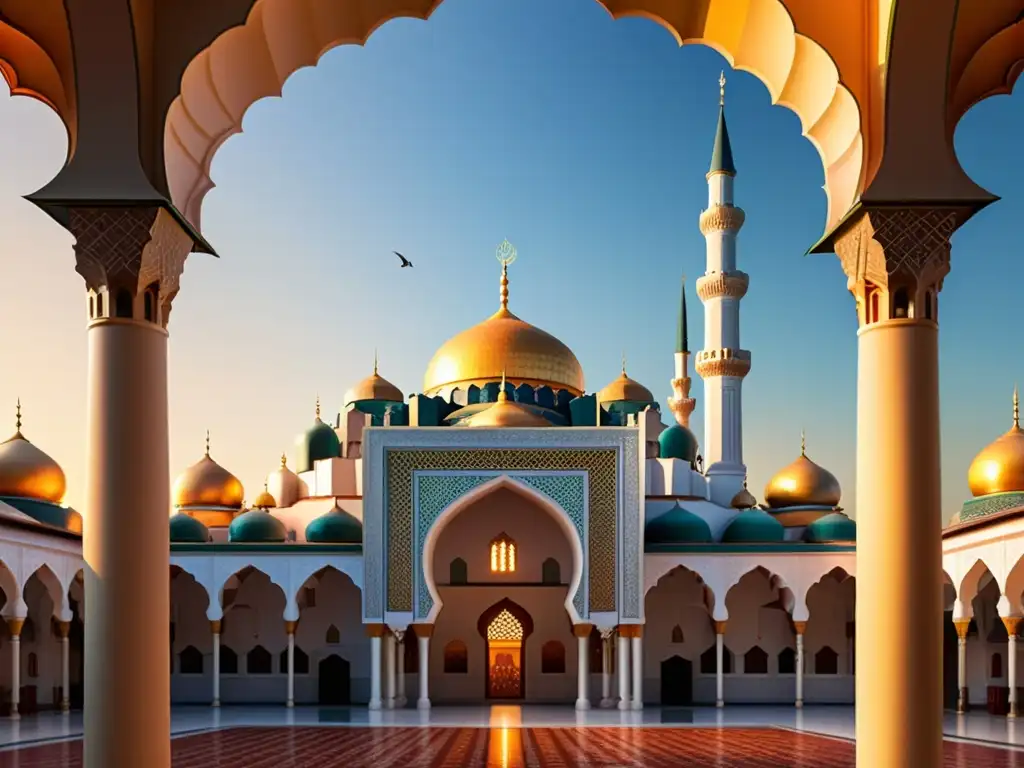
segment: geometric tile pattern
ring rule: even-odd
[[[575,768],[579,766],[627,766],[631,768],[847,768],[855,768],[855,746],[849,741],[779,729],[721,728],[458,728],[269,727],[265,728],[233,728],[177,738],[172,741],[172,768],[335,768],[491,768]],[[82,768],[82,742],[78,741],[30,747],[16,751],[0,752],[0,768]],[[982,745],[946,741],[942,765],[920,768],[1007,768],[1023,764],[1024,753]]]
[[[959,523],[995,514],[1006,510],[1024,506],[1024,493],[1016,492],[1003,492],[972,499],[964,503],[959,514]]]
[[[616,611],[617,473],[615,449],[494,449],[488,448],[435,450],[386,448],[384,513],[387,560],[387,610],[394,612],[413,612],[413,473],[418,470],[433,471],[498,471],[553,472],[566,471],[587,472],[589,485],[589,538],[588,545],[590,610],[595,612]]]
[[[414,557],[416,568],[417,598],[415,616],[417,620],[426,619],[433,607],[433,601],[423,571],[423,553],[426,539],[438,516],[455,501],[477,487],[494,479],[497,475],[439,474],[414,473],[418,497],[416,501],[414,527],[416,534]],[[550,498],[563,510],[573,524],[585,551],[587,542],[585,480],[581,473],[530,475],[503,473]],[[584,580],[573,597],[574,606],[580,618],[586,618],[585,599],[587,568],[584,562],[583,574]]]

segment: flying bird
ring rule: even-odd
[[[393,251],[394,254],[399,257],[402,262],[400,266],[402,268],[411,267],[415,266],[406,257],[397,251]]]

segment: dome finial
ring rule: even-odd
[[[508,266],[516,260],[517,256],[517,252],[515,248],[506,238],[498,247],[495,254],[497,259],[502,266],[502,273],[500,283],[500,294],[501,310],[507,312],[508,310],[508,281],[507,272]]]
[[[501,385],[497,401],[499,403],[506,403],[508,399],[506,391],[506,371],[503,366],[502,374]]]
[[[1013,426],[1015,429],[1019,429],[1019,405],[1018,388],[1015,383],[1013,394]]]
[[[316,398],[315,415],[317,420],[320,420],[321,414],[321,407],[319,395],[317,393]]]
[[[623,377],[627,376],[626,371],[626,353],[624,349],[621,356],[621,372]]]
[[[374,350],[374,358],[373,373],[375,376],[378,375],[378,352],[376,348]]]
[[[280,459],[280,464],[281,468],[285,468],[287,465],[287,457],[285,452],[282,452]]]
[[[805,430],[801,429],[801,456],[806,456],[806,435]]]
[[[22,419],[20,397],[17,399],[16,410],[16,437],[21,435],[20,429],[22,425]]]
[[[723,69],[720,73],[719,83],[720,89],[720,107],[724,107],[725,89],[726,80]]]
[[[205,456],[210,457],[210,430],[208,429],[206,430],[205,445]]]

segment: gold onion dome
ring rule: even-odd
[[[425,395],[436,395],[448,388],[478,386],[497,381],[504,371],[515,385],[527,384],[533,387],[548,386],[555,390],[563,389],[578,397],[584,390],[584,378],[582,368],[574,353],[562,342],[550,334],[520,319],[508,309],[508,287],[507,268],[514,258],[515,250],[505,242],[499,249],[499,259],[502,263],[500,309],[491,317],[451,338],[436,351],[425,373],[423,387]]]
[[[810,460],[806,455],[806,442],[803,433],[801,439],[801,454],[795,461],[778,472],[766,485],[764,496],[766,504],[773,509],[801,506],[835,507],[841,499],[841,488],[836,478],[827,470]]]
[[[379,375],[378,370],[378,360],[375,352],[373,373],[356,384],[345,393],[343,408],[355,402],[366,401],[404,402],[404,395],[396,386]]]
[[[1017,390],[1015,386],[1013,397],[1013,422],[1010,430],[979,452],[972,462],[968,472],[968,480],[970,491],[974,497],[1013,491],[1024,491],[1024,432],[1019,425],[1019,403]]]
[[[651,391],[641,384],[627,375],[624,357],[621,373],[619,377],[600,390],[597,397],[599,403],[627,401],[649,403],[655,400]]]
[[[172,493],[174,507],[213,508],[240,508],[244,497],[243,487],[239,479],[212,459],[210,455],[209,431],[207,433],[205,454],[202,459],[188,468],[176,479]]]
[[[277,506],[277,502],[274,497],[269,491],[268,482],[265,481],[264,488],[258,495],[252,505],[253,508],[266,510]]]
[[[525,406],[509,399],[506,390],[506,380],[502,374],[501,387],[496,402],[488,408],[467,418],[463,424],[468,427],[548,427],[552,424],[546,419]]]
[[[53,459],[26,439],[21,432],[21,408],[19,399],[16,414],[16,433],[0,445],[0,496],[17,497],[37,500],[58,504],[62,503],[66,490],[66,480],[63,470]]]

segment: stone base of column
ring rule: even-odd
[[[21,717],[20,713],[16,711],[12,711],[9,716],[9,719],[14,720],[19,720],[22,718]]]
[[[957,702],[956,711],[959,714],[963,714],[969,711],[969,696],[967,688],[961,688],[959,694]]]
[[[639,711],[643,709],[643,703],[634,701],[629,708],[634,711]]]
[[[724,700],[718,700],[717,699],[715,704],[716,708],[723,708],[724,706]]]
[[[212,701],[211,706],[213,708],[218,708],[222,705],[219,699]]]
[[[421,698],[417,700],[417,709],[422,710],[427,710],[431,709],[431,702],[429,698]]]
[[[396,708],[404,708],[408,705],[408,700],[405,696],[401,696],[396,699]]]
[[[70,714],[70,703],[66,701],[61,702],[60,710],[62,714]]]
[[[627,711],[631,709],[631,702],[625,699],[621,699],[618,701],[617,708],[623,711]]]
[[[371,710],[377,711],[382,709],[382,704],[381,700],[371,700],[368,705],[368,708]]]
[[[289,708],[294,708],[294,701],[289,699],[286,703],[286,707]]]
[[[385,703],[385,707],[383,708],[390,710],[395,709],[395,699],[388,699]]]
[[[1007,717],[1010,718],[1015,718],[1019,715],[1017,702],[1010,702]]]
[[[615,703],[616,703],[614,699],[609,697],[610,698],[602,698],[600,702],[600,708],[609,708],[614,707]]]
[[[795,708],[799,709],[803,708],[803,700],[797,700],[795,703]]]
[[[575,705],[575,709],[578,711],[585,711],[590,709],[591,705],[589,700],[584,698],[577,698]]]

